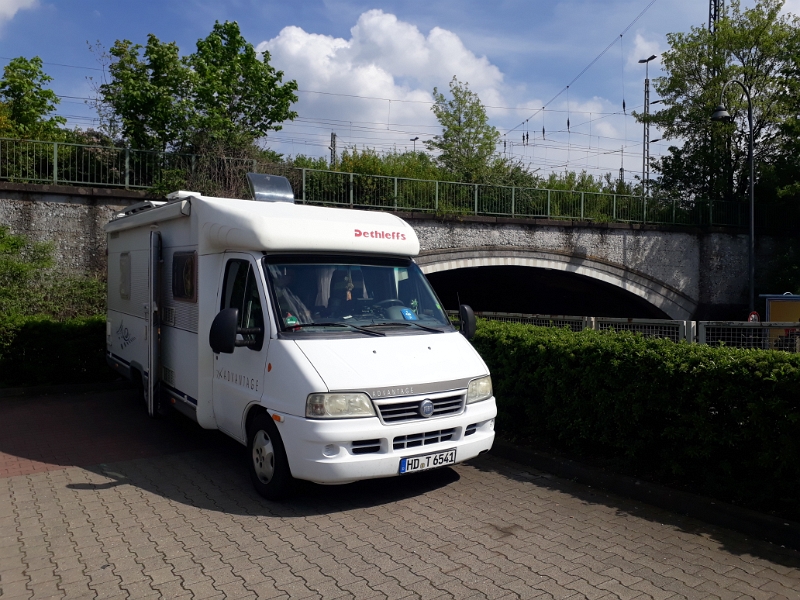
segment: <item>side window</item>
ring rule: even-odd
[[[131,258],[130,253],[127,252],[120,255],[120,280],[119,293],[121,299],[130,300],[131,278]]]
[[[228,261],[226,268],[221,305],[220,309],[234,308],[238,310],[238,327],[248,329],[258,329],[262,331],[243,334],[244,339],[256,342],[250,349],[259,350],[263,347],[264,331],[264,322],[262,304],[256,279],[256,274],[251,264],[245,260],[233,259]]]
[[[197,289],[196,268],[197,256],[196,252],[176,252],[173,257],[172,264],[172,293],[174,299],[190,302],[197,302]]]

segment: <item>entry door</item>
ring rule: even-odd
[[[225,256],[219,310],[234,308],[238,310],[239,317],[238,326],[251,331],[260,329],[260,333],[237,334],[237,340],[248,345],[237,346],[231,354],[222,353],[214,355],[213,403],[215,419],[219,428],[238,439],[244,439],[243,422],[243,413],[248,404],[259,401],[263,393],[264,377],[269,338],[269,329],[264,290],[261,273],[255,260],[248,255],[228,253]]]
[[[161,244],[161,232],[151,231],[150,236],[148,271],[149,295],[146,313],[148,332],[147,338],[148,342],[148,374],[146,387],[148,415],[154,416],[157,409],[158,384],[160,377],[160,319],[159,314],[160,296]]]

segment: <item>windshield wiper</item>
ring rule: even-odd
[[[381,322],[368,325],[364,327],[385,326],[410,326],[419,328],[426,331],[437,333],[445,333],[442,330],[430,327],[414,322]]]
[[[373,331],[347,323],[335,322],[313,322],[311,323],[299,324],[291,326],[292,329],[315,326],[326,327],[346,327],[374,336],[384,336],[387,334],[377,331]]]

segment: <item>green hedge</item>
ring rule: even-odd
[[[57,321],[49,317],[16,317],[0,317],[0,386],[7,387],[101,382],[114,379],[115,375],[106,365],[104,356],[105,316],[88,317]]]
[[[800,489],[800,356],[778,352],[714,347],[652,339],[625,332],[580,331],[481,321],[473,343],[490,367],[499,408],[497,430],[581,456],[604,457],[616,468],[673,484],[683,484],[723,499],[762,508],[775,508],[800,516],[800,501],[795,490]]]

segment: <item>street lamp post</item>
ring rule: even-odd
[[[419,138],[417,135],[416,137],[409,139],[414,143],[413,150],[414,148],[414,153],[416,152],[415,149],[416,141],[420,139]]]
[[[749,141],[748,155],[750,166],[749,192],[750,200],[749,256],[749,312],[754,312],[754,265],[755,261],[754,252],[754,158],[754,138],[752,108],[752,104],[750,91],[740,80],[729,80],[723,86],[719,104],[711,115],[711,120],[717,122],[731,122],[733,119],[724,106],[724,94],[729,84],[736,83],[741,87],[747,97],[748,107]]]

